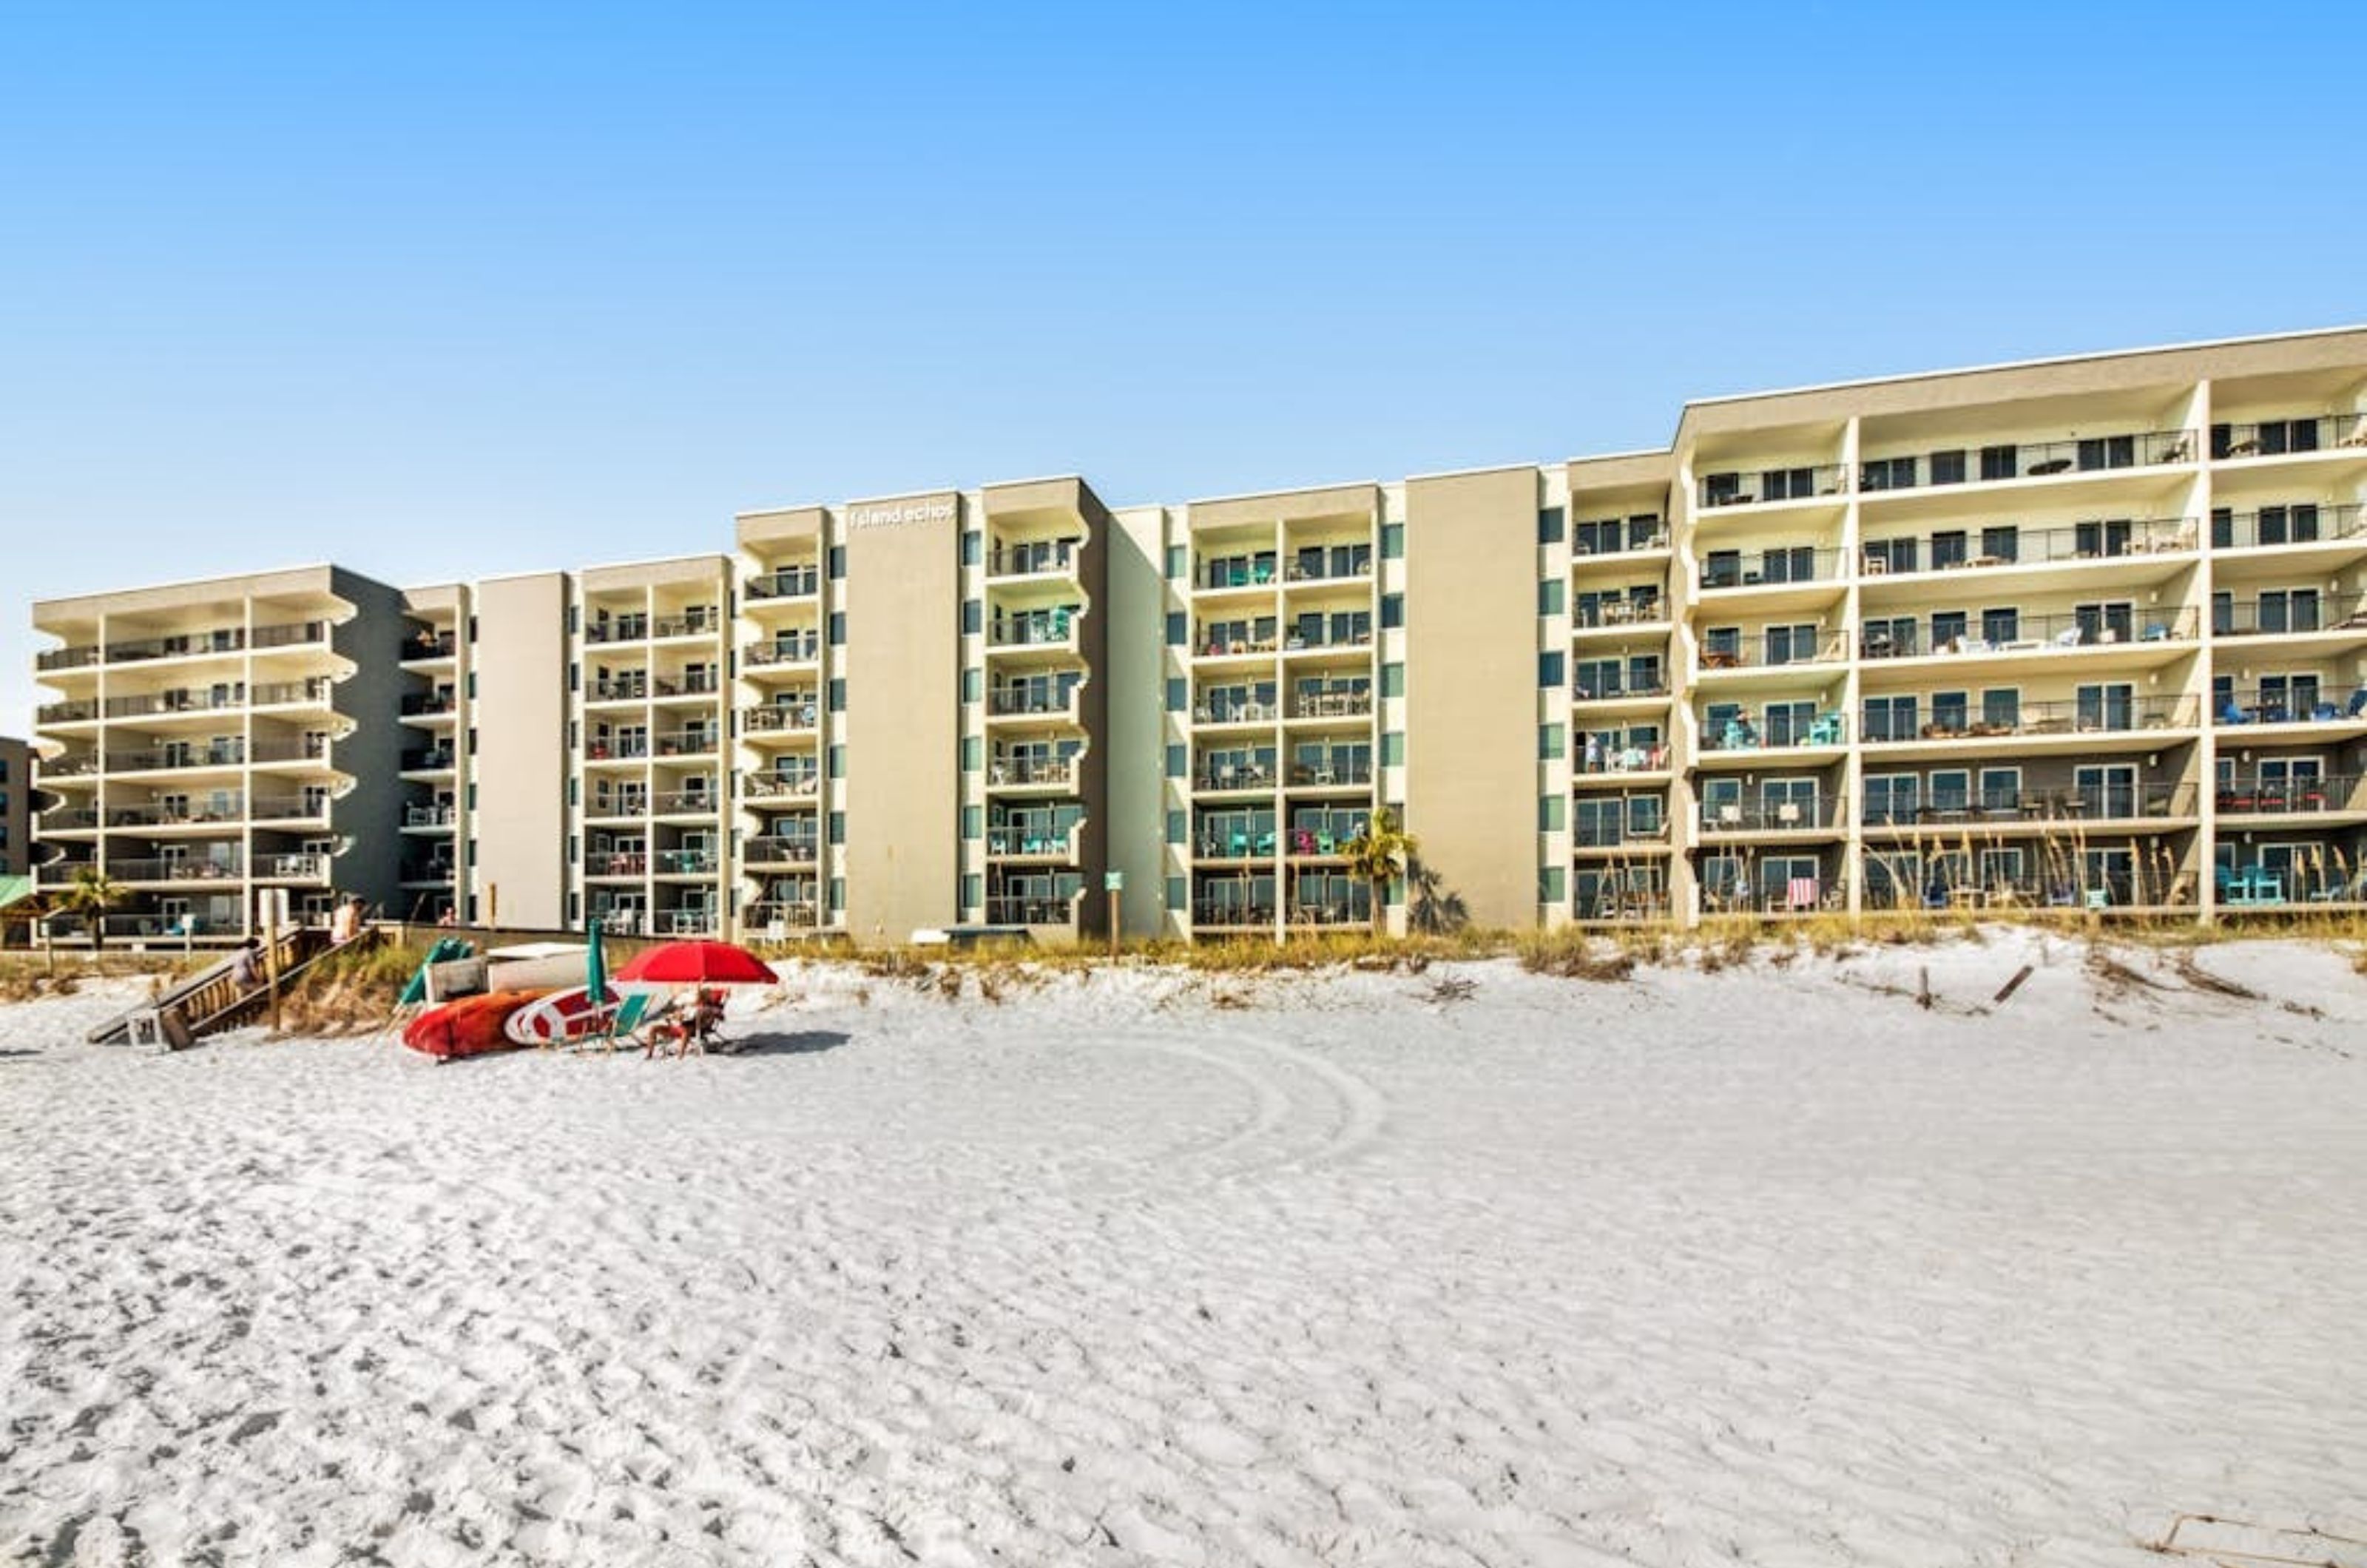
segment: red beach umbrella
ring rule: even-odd
[[[720,942],[698,940],[670,942],[645,949],[615,975],[617,981],[682,985],[734,984],[770,985],[777,978],[764,962],[742,947]]]

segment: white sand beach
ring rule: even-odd
[[[2367,1538],[2367,991],[2345,955],[2278,942],[2201,948],[2202,969],[2256,998],[2205,987],[2149,952],[2120,950],[2146,984],[2100,975],[2067,940],[2000,932],[1985,941],[1601,983],[1526,976],[1507,962],[1316,979],[1103,974],[988,1001],[835,969],[793,969],[780,1002],[734,1018],[744,1054],[684,1062],[525,1054],[438,1066],[385,1040],[269,1041],[248,1032],[170,1056],[80,1043],[120,986],[0,1012],[0,1559],[20,1563],[1508,1564],[2150,1564],[2180,1513],[2238,1519],[2270,1543]],[[2008,1002],[1989,998],[2022,962],[2037,971]]]

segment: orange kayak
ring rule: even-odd
[[[546,988],[493,992],[460,998],[437,1006],[412,1021],[403,1031],[404,1043],[412,1048],[442,1060],[515,1048],[504,1032],[510,1015],[550,994]]]

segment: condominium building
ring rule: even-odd
[[[233,930],[244,892],[288,877],[307,900],[349,886],[411,914],[524,926],[899,941],[923,927],[998,926],[1051,934],[1210,936],[1365,926],[1373,915],[1346,846],[1385,804],[1421,839],[1421,874],[1382,913],[1392,926],[1459,917],[1489,927],[1940,907],[2218,912],[2367,903],[2367,330],[2098,355],[1690,403],[1665,450],[1115,510],[1074,477],[742,513],[724,554],[397,592],[330,569],[39,604],[40,678],[60,692],[40,721],[48,878],[96,858],[141,896],[127,930],[193,916]]]

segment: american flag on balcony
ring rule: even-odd
[[[1796,876],[1789,879],[1787,897],[1788,907],[1795,910],[1816,908],[1818,902],[1819,893],[1818,878],[1812,876]]]

